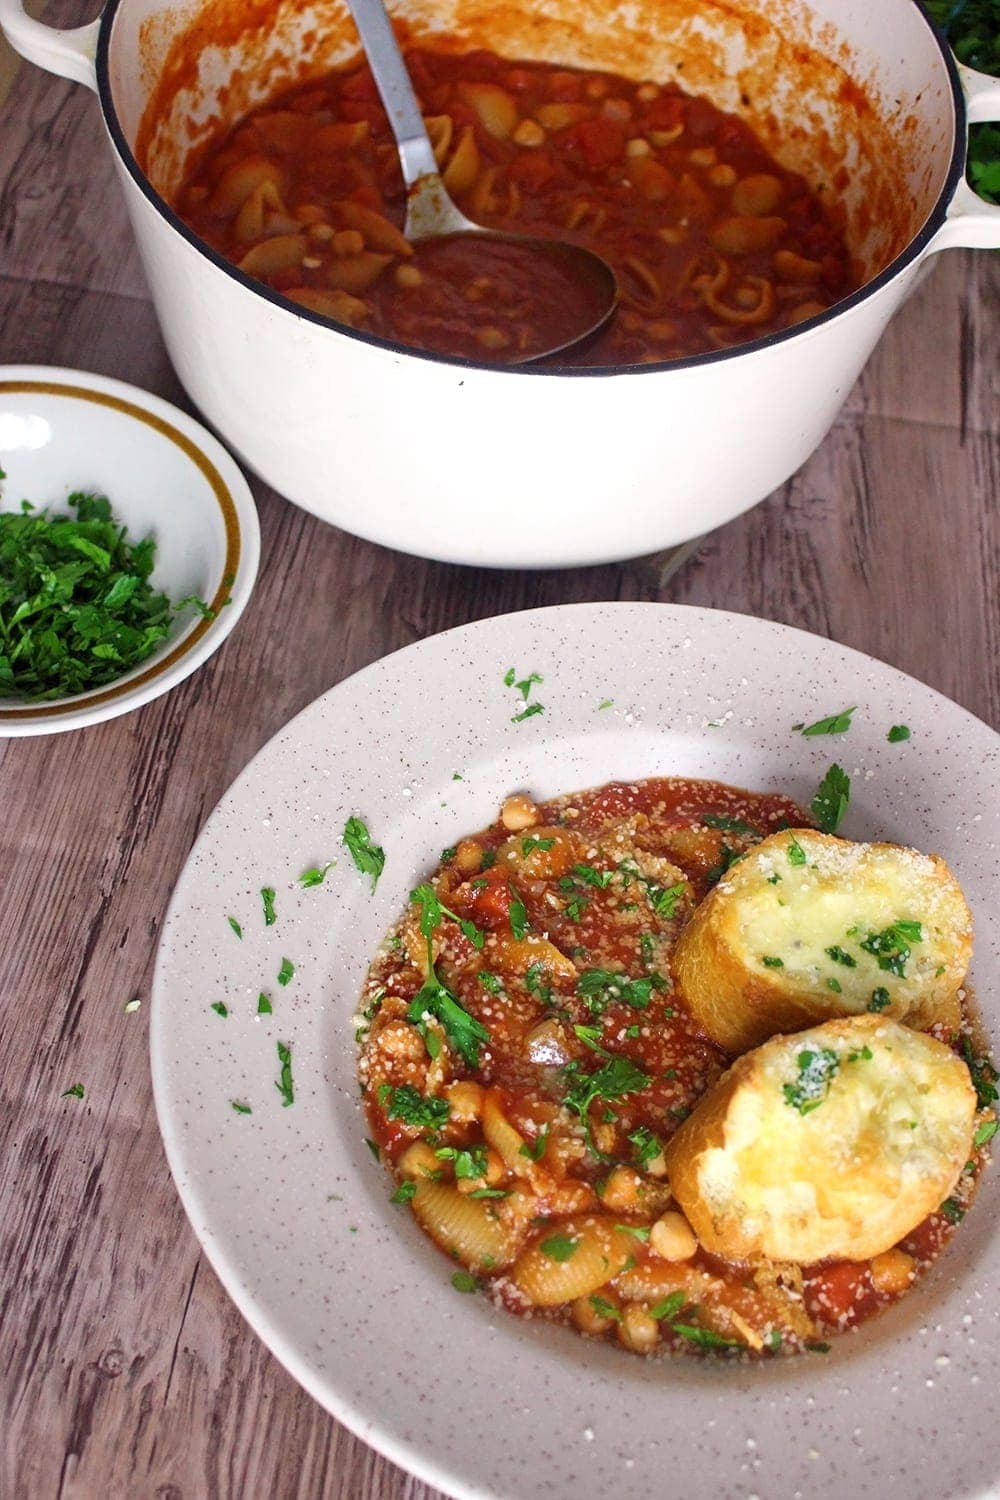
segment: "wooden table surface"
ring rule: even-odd
[[[124,1002],[148,995],[153,957],[170,891],[205,817],[247,760],[292,715],[340,679],[395,648],[460,622],[562,600],[665,599],[722,607],[799,625],[875,655],[924,680],[994,725],[1000,725],[1000,535],[998,485],[1000,255],[947,252],[895,320],[824,444],[804,469],[761,506],[707,539],[676,576],[667,579],[662,558],[568,572],[491,572],[413,560],[329,529],[254,482],[264,540],[257,592],[235,634],[200,672],[169,695],[126,718],[76,734],[0,742],[0,1387],[3,1430],[0,1493],[7,1500],[98,1497],[432,1500],[434,1493],[375,1454],[314,1405],[261,1345],[223,1294],[187,1224],[168,1172],[153,1113],[147,1046],[148,1005],[126,1015]],[[119,196],[94,96],[7,56],[0,58],[0,361],[65,364],[123,378],[188,406],[166,357]],[[46,17],[62,25],[86,18],[70,0],[54,0]],[[76,1080],[86,1084],[84,1101],[61,1095]]]

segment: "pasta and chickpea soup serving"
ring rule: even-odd
[[[446,850],[375,957],[363,990],[358,1024],[359,1074],[375,1149],[396,1180],[393,1195],[453,1262],[456,1289],[483,1292],[513,1313],[564,1322],[643,1354],[659,1349],[764,1357],[817,1349],[903,1295],[940,1250],[971,1201],[996,1123],[997,1074],[977,1043],[963,985],[971,954],[971,917],[959,885],[941,860],[898,845],[850,842],[834,835],[846,802],[847,777],[833,766],[807,815],[784,795],[751,793],[708,781],[671,778],[612,784],[537,805],[524,793],[508,797],[495,824]]]
[[[413,46],[406,57],[445,184],[469,218],[494,228],[578,243],[606,258],[618,277],[621,304],[611,322],[592,342],[559,357],[559,362],[615,366],[658,362],[725,348],[793,325],[823,311],[858,284],[843,237],[803,177],[781,168],[742,120],[677,87],[536,62],[508,60],[485,50],[464,53]],[[505,363],[522,360],[544,344],[545,307],[587,294],[566,284],[536,285],[537,271],[467,239],[413,245],[404,238],[405,199],[396,148],[368,66],[362,62],[276,96],[204,152],[178,192],[176,208],[196,232],[231,262],[299,305],[333,320],[417,348]]]

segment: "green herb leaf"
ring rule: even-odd
[[[407,1180],[400,1184],[391,1196],[390,1201],[395,1204],[402,1204],[409,1203],[414,1196],[417,1190],[417,1183],[412,1180]]]
[[[857,968],[857,960],[849,953],[841,947],[837,945],[832,945],[824,950],[827,956],[840,965],[850,968]]]
[[[707,827],[715,829],[734,832],[759,839],[761,835],[757,829],[742,819],[722,815],[706,814],[701,819],[702,824]]]
[[[771,955],[763,955],[760,961],[766,967],[774,969],[784,968],[784,961],[779,957]]]
[[[449,1041],[470,1068],[478,1067],[481,1046],[489,1041],[489,1033],[483,1025],[466,1011],[455,996],[442,984],[432,968],[428,978],[412,1000],[406,1014],[410,1023],[419,1023],[428,1013],[440,1022]]]
[[[850,728],[855,707],[851,707],[839,713],[821,719],[801,729],[803,736],[807,737],[845,733]]]
[[[911,954],[910,943],[924,941],[922,924],[917,921],[900,920],[892,924],[880,933],[871,933],[859,943],[862,949],[876,957],[879,968],[891,973],[897,977],[904,978],[906,973],[906,964]]]
[[[520,712],[512,717],[511,722],[517,724],[544,712],[544,706],[537,702],[529,705]]]
[[[242,1115],[248,1115],[252,1113],[252,1107],[243,1101],[235,1100],[231,1100],[230,1104],[233,1111]]]
[[[276,922],[277,918],[275,907],[275,889],[271,887],[263,887],[260,892],[262,898],[265,926],[271,926]]]
[[[594,1101],[601,1099],[612,1101],[620,1099],[629,1094],[640,1092],[650,1084],[652,1078],[635,1066],[629,1059],[619,1056],[612,1058],[594,1073],[576,1079],[572,1084],[565,1098],[565,1106],[579,1115],[589,1146],[595,1155],[600,1156],[593,1142],[589,1120],[589,1110]]]
[[[18,512],[0,512],[0,696],[40,701],[70,696],[107,686],[149,658],[171,635],[177,607],[148,583],[156,555],[152,537],[133,544],[104,496],[76,491],[68,500],[69,514],[54,515],[27,505]]]
[[[321,866],[312,867],[302,872],[298,878],[298,883],[302,889],[310,889],[322,884],[328,871],[335,866],[336,861],[330,861]]]
[[[62,1093],[61,1097],[72,1097],[82,1099],[85,1093],[84,1086],[80,1083],[75,1083],[68,1088]]]
[[[792,838],[786,847],[788,861],[791,866],[805,866],[807,862],[807,858],[804,850],[800,844],[796,839]]]
[[[588,864],[579,863],[572,866],[571,877],[564,877],[559,881],[562,886],[565,879],[571,887],[574,878],[586,884],[599,889],[606,889],[614,878],[614,871],[601,871]]]
[[[901,724],[892,726],[888,732],[886,738],[889,743],[899,743],[909,740],[911,736],[911,731],[908,726]]]
[[[811,803],[811,810],[821,830],[829,834],[834,834],[841,823],[849,805],[850,793],[850,778],[838,764],[832,764],[826,773]]]
[[[872,992],[871,999],[867,1007],[868,1012],[878,1013],[887,1008],[891,1002],[889,991],[883,987],[877,987]]]
[[[623,1316],[622,1311],[607,1299],[595,1294],[588,1297],[589,1305],[598,1316],[608,1318],[618,1322],[622,1321]]]
[[[1000,1121],[994,1119],[982,1122],[977,1128],[974,1135],[974,1145],[979,1148],[994,1138],[1000,1128]]]
[[[286,957],[282,958],[277,978],[278,984],[283,987],[287,987],[295,972],[295,968],[293,963]]]
[[[362,819],[352,816],[346,822],[343,833],[343,840],[359,873],[371,876],[373,893],[384,868],[385,858],[383,849],[373,843],[368,828]]]
[[[786,1102],[804,1116],[819,1107],[826,1098],[832,1081],[839,1069],[840,1063],[837,1054],[828,1048],[813,1050],[802,1050],[797,1057],[798,1076],[795,1082],[783,1084],[783,1094]]]
[[[294,1089],[293,1085],[291,1049],[288,1045],[279,1041],[277,1045],[277,1054],[281,1067],[280,1078],[276,1082],[276,1087],[281,1095],[283,1108],[294,1104]]]
[[[954,1225],[960,1222],[965,1216],[965,1210],[956,1197],[949,1197],[942,1202],[939,1211],[949,1223]]]
[[[416,1128],[437,1130],[449,1120],[450,1107],[446,1099],[434,1097],[425,1097],[411,1085],[405,1084],[397,1087],[388,1086],[383,1100],[388,1118],[392,1120],[397,1119]]]
[[[687,1294],[682,1291],[677,1291],[670,1294],[650,1308],[650,1316],[659,1321],[672,1321],[682,1310],[686,1304]]]
[[[976,1090],[978,1108],[985,1109],[998,1102],[1000,1098],[996,1085],[1000,1078],[989,1057],[984,1056],[977,1058],[974,1053],[971,1041],[967,1035],[961,1038],[961,1049],[962,1055],[969,1069],[973,1084]]]
[[[662,1153],[662,1145],[659,1139],[651,1130],[644,1126],[639,1126],[629,1135],[628,1140],[634,1146],[636,1166],[641,1170]]]
[[[229,1013],[226,1005],[220,1001],[212,1002],[211,1009],[221,1017],[227,1017]]]
[[[511,901],[509,911],[509,918],[511,930],[515,939],[519,941],[524,938],[528,925],[528,921],[526,907],[515,891],[511,888]]]
[[[569,1260],[578,1249],[579,1241],[561,1233],[555,1233],[539,1243],[539,1251],[548,1258],[559,1263],[563,1263]]]
[[[243,936],[242,927],[235,917],[231,916],[227,916],[227,921],[232,930],[240,940]]]
[[[503,993],[503,984],[497,975],[485,970],[480,970],[477,975],[477,979],[487,992],[492,995],[497,996]]]
[[[577,984],[577,992],[585,1001],[589,1010],[596,1015],[602,1014],[609,1004],[619,1001],[640,1010],[648,1008],[654,988],[661,986],[664,982],[660,976],[655,974],[633,979],[619,972],[603,969],[587,969],[580,973]]]
[[[454,1273],[451,1279],[451,1284],[456,1291],[467,1294],[476,1293],[479,1289],[479,1283],[476,1277],[467,1271],[461,1270]]]
[[[669,1325],[674,1332],[680,1335],[688,1341],[702,1348],[741,1348],[740,1341],[726,1338],[713,1331],[698,1326],[674,1322]]]
[[[260,992],[258,997],[257,1010],[258,1015],[272,1014],[273,1010],[272,1002],[266,993]]]
[[[519,1153],[536,1162],[540,1161],[544,1154],[549,1134],[549,1126],[545,1126],[533,1142],[525,1141],[519,1149]]]

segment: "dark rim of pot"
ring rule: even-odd
[[[751,354],[808,333],[873,296],[920,256],[947,218],[949,204],[965,171],[967,112],[957,64],[944,35],[927,14],[921,0],[914,0],[914,6],[936,42],[950,83],[955,117],[955,134],[948,172],[934,206],[920,230],[880,273],[818,315],[796,325],[732,347],[655,363],[608,366],[503,366],[420,349],[333,322],[284,298],[281,294],[237,268],[191,230],[153,186],[139,166],[122,129],[113,100],[109,64],[110,45],[115,19],[123,0],[109,0],[102,11],[96,58],[97,86],[104,116],[113,144],[139,190],[173,230],[204,256],[215,268],[282,311],[354,341],[418,360],[511,376],[587,378],[661,373],[705,366]]]

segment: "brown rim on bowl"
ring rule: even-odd
[[[192,631],[164,657],[135,676],[125,678],[99,691],[78,694],[57,704],[34,703],[0,708],[0,721],[16,721],[25,717],[42,718],[54,717],[113,700],[156,678],[182,657],[208,631],[224,604],[238,570],[242,549],[238,515],[231,493],[214,465],[194,442],[165,420],[137,405],[116,396],[82,387],[46,381],[0,381],[0,394],[35,394],[64,396],[108,407],[145,424],[177,446],[197,467],[210,485],[222,515],[227,540],[222,580],[208,605],[212,615],[199,620]]]

